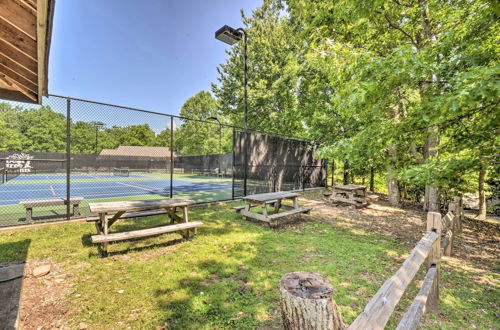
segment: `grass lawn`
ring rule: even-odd
[[[39,278],[25,277],[22,301],[26,301],[21,310],[21,325],[53,327],[56,321],[70,328],[85,326],[91,329],[133,328],[204,329],[224,328],[233,329],[272,328],[281,326],[278,284],[280,278],[286,273],[299,270],[318,272],[332,283],[336,302],[347,323],[351,323],[384,281],[395,272],[423,232],[414,228],[414,236],[405,236],[404,232],[388,235],[378,227],[400,226],[393,221],[418,221],[419,214],[381,206],[368,217],[365,211],[324,207],[312,192],[309,201],[316,207],[311,216],[302,216],[278,229],[271,229],[243,220],[229,208],[231,204],[194,208],[189,218],[206,223],[192,241],[182,241],[177,233],[143,240],[117,243],[110,246],[111,256],[105,259],[97,257],[97,248],[90,243],[90,235],[96,233],[93,224],[65,224],[0,232],[0,262],[23,260],[33,264],[50,262],[53,269],[49,275]],[[443,259],[440,314],[426,315],[423,321],[423,328],[500,328],[498,313],[499,282],[498,269],[474,260],[463,260],[458,257]],[[165,222],[164,216],[117,222],[112,228],[116,231],[154,226]],[[425,273],[423,268],[388,325],[393,328],[418,291],[418,284]],[[45,297],[52,291],[54,308],[44,308],[38,315],[33,311],[46,305]],[[380,225],[372,230],[362,222],[375,216]]]

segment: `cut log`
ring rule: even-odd
[[[282,316],[284,328],[288,330],[295,329],[300,330],[325,329],[332,330],[343,329],[345,324],[332,298],[333,289],[329,282],[322,278],[319,274],[310,272],[293,272],[285,275],[280,282],[281,304]]]

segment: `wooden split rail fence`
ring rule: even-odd
[[[439,300],[439,292],[440,262],[442,254],[451,255],[453,247],[454,235],[461,230],[463,215],[462,201],[459,197],[449,204],[449,212],[442,218],[440,213],[430,211],[427,215],[427,232],[418,243],[396,273],[384,283],[351,325],[346,325],[332,298],[333,287],[317,273],[305,272],[295,272],[287,274],[280,280],[281,306],[283,322],[285,329],[344,329],[357,330],[384,329],[389,319],[408,286],[414,278],[422,264],[426,263],[428,269],[421,288],[413,302],[397,326],[398,330],[417,329],[421,316],[426,312],[437,312]]]

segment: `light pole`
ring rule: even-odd
[[[214,120],[218,122],[219,126],[219,153],[222,154],[222,124],[218,118],[216,117],[210,117],[206,119],[209,120]]]
[[[217,117],[210,117],[206,119],[209,120],[214,120],[218,122],[219,126],[219,154],[220,152],[219,159],[219,173],[221,173],[221,157],[223,153],[222,150],[222,125],[220,121]]]
[[[248,78],[247,55],[247,34],[245,29],[241,28],[235,29],[226,25],[225,25],[215,32],[215,38],[227,44],[232,45],[240,41],[243,36],[244,46],[244,133],[245,139],[244,162],[244,195],[247,196],[247,165],[248,161],[247,152],[248,147],[247,146],[249,142],[247,136],[247,124],[248,96],[247,92]]]
[[[95,153],[98,154],[98,134],[99,130],[105,125],[101,122],[95,122],[94,125],[96,130],[95,143]]]

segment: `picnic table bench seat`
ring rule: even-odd
[[[196,228],[204,224],[201,222],[187,222],[189,223],[184,223],[157,227],[144,229],[125,232],[115,233],[104,235],[94,235],[91,237],[92,243],[100,243],[118,241],[126,240],[136,238],[147,237],[159,235],[170,232]]]
[[[98,233],[91,237],[92,243],[100,243],[102,254],[106,256],[109,242],[159,235],[165,233],[177,231],[182,231],[184,238],[188,239],[191,231],[195,235],[197,226],[198,227],[204,224],[200,222],[189,222],[188,217],[188,207],[196,202],[181,198],[171,198],[173,199],[107,202],[97,203],[89,203],[89,207],[92,213],[96,213],[99,215],[95,223]],[[168,215],[172,221],[170,225],[138,230],[116,233],[109,233],[109,229],[117,220],[127,218],[133,218],[146,215],[155,215],[160,213]],[[177,215],[177,209],[182,209],[182,216]],[[173,224],[177,221],[179,223]],[[163,209],[163,211],[158,210]]]
[[[245,205],[238,205],[240,206],[235,206],[231,208],[234,209],[238,214],[241,210],[245,209]],[[269,200],[271,201],[266,201],[266,204],[269,205],[273,205],[278,201],[276,200]],[[259,205],[254,204],[250,204],[250,208],[256,207]]]
[[[267,193],[250,195],[243,197],[245,205],[236,207],[232,207],[245,218],[255,219],[266,222],[271,226],[277,225],[277,220],[280,218],[289,216],[294,214],[307,213],[313,208],[303,207],[299,207],[298,200],[299,194],[292,192],[274,192],[272,193]],[[293,200],[292,201],[293,206],[283,205],[281,201],[285,199]],[[263,214],[251,211],[251,209],[258,206],[262,208],[262,213]],[[274,209],[271,214],[268,212],[267,207],[268,205],[272,205]],[[280,212],[280,208],[286,210],[285,212]]]
[[[23,200],[18,203],[26,208],[26,221],[31,222],[33,221],[33,208],[37,207],[58,206],[67,205],[67,199],[61,198],[55,198],[51,199],[29,200]],[[71,197],[69,204],[73,206],[73,216],[80,216],[80,211],[79,206],[84,199],[83,197]]]

